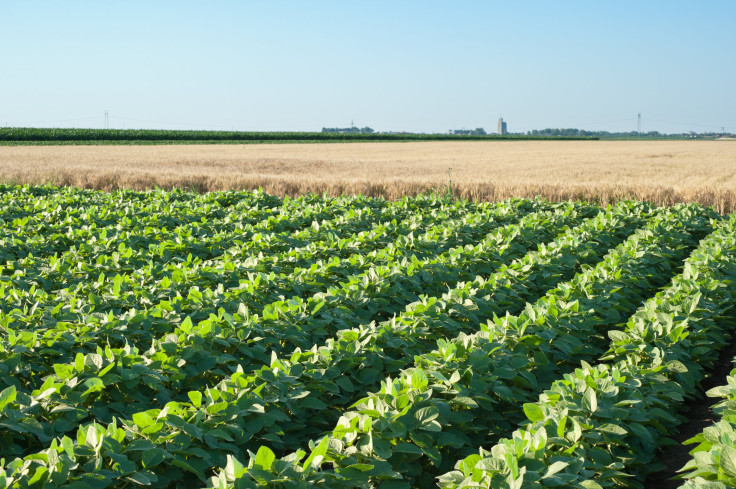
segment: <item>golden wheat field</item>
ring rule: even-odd
[[[722,213],[736,209],[736,141],[489,141],[485,142],[432,142],[386,143],[130,146],[34,146],[0,147],[0,180],[6,183],[46,183],[112,190],[120,188],[183,187],[201,191],[259,188],[276,195],[297,195],[309,192],[333,195],[357,193],[392,198],[434,190],[444,192],[450,184],[450,168],[454,196],[480,200],[541,196],[552,200],[587,199],[608,203],[624,198],[634,198],[662,204],[694,201],[713,206]]]

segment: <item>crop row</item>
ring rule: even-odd
[[[186,370],[178,368],[192,360],[189,352],[196,352],[209,361],[204,367],[217,365],[217,360],[223,358],[222,352],[217,351],[222,348],[223,341],[218,341],[217,336],[213,337],[210,325],[211,321],[205,324],[200,323],[193,333],[186,329],[193,326],[190,321],[178,328],[172,328],[171,334],[159,344],[152,345],[150,357],[138,356],[128,348],[126,359],[118,363],[117,367],[127,367],[133,373],[137,366],[139,375],[129,375],[130,380],[135,380],[144,384],[151,377],[160,381],[148,387],[154,387],[152,394],[160,397],[167,392],[181,390],[181,384],[175,389],[160,384],[163,379],[170,387],[176,383],[191,382],[191,367]],[[46,366],[38,360],[43,360],[43,356],[33,355],[29,353],[28,361],[24,364],[29,373],[37,376],[55,372],[55,375],[45,376],[46,381],[43,386],[39,387],[39,392],[43,392],[50,386],[55,385],[63,390],[61,397],[65,403],[74,405],[83,402],[87,402],[89,409],[103,419],[110,417],[101,415],[97,408],[113,409],[117,406],[129,413],[131,402],[145,396],[145,390],[141,392],[142,385],[136,388],[128,382],[124,393],[134,398],[110,399],[99,394],[94,394],[101,399],[95,405],[89,406],[87,397],[93,392],[76,392],[71,389],[67,389],[69,383],[83,385],[87,380],[91,382],[101,378],[110,385],[106,392],[111,391],[115,398],[115,388],[120,381],[125,379],[124,373],[117,377],[118,382],[113,381],[116,375],[105,377],[106,373],[110,371],[107,364],[103,367],[101,354],[88,354],[88,364],[90,368],[84,373],[85,357],[80,352],[72,364],[67,366],[61,363],[56,363]],[[534,233],[533,236],[539,236],[554,230],[561,222],[575,215],[569,212],[558,214],[547,222],[542,221],[538,216],[534,219],[528,219],[529,223],[526,227],[521,227],[522,233]],[[75,421],[81,421],[66,413],[61,419],[57,416],[42,416],[52,421],[55,429],[73,426]],[[504,248],[504,240],[508,240],[507,246],[517,240],[516,232],[500,232],[495,234],[496,238],[492,244]],[[170,341],[170,335],[181,335],[181,339],[176,342],[181,343],[190,338],[198,340],[192,347],[186,348],[186,344],[178,346]],[[161,352],[167,353],[166,363],[155,368],[157,357],[161,358]],[[248,323],[241,325],[246,332],[258,325]],[[215,346],[207,348],[203,346],[214,341]],[[54,345],[57,352],[61,346],[57,341]],[[77,338],[71,345],[81,343]],[[255,341],[251,347],[260,348]],[[78,358],[82,358],[81,369]],[[117,368],[112,374],[120,373]],[[497,253],[494,247],[487,247]],[[103,375],[99,371],[100,367],[104,371]],[[131,362],[134,356],[138,361]],[[234,342],[239,343],[235,335]],[[70,401],[75,398],[76,403]],[[114,354],[109,352],[108,357]],[[481,263],[482,259],[475,262]],[[212,376],[212,371],[207,373]],[[43,434],[40,439],[45,439]],[[154,366],[153,372],[150,367]],[[283,327],[289,326],[285,323]]]
[[[361,198],[276,200],[258,192],[187,197],[163,192],[118,194],[27,187],[0,189],[0,228],[5,229],[0,277],[0,487],[310,487],[462,487],[588,487],[638,486],[655,467],[652,455],[683,419],[671,410],[693,394],[720,347],[731,341],[736,217],[725,219],[696,205],[661,208],[629,202],[605,209],[584,204],[519,201],[479,205],[426,198],[393,203]],[[695,483],[718,477],[724,446],[701,443],[696,461],[688,466]]]
[[[71,250],[82,258],[91,258],[107,249],[117,250],[120,245],[171,260],[173,253],[186,257],[189,252],[203,260],[215,257],[237,244],[253,244],[255,249],[263,249],[264,245],[273,243],[275,249],[284,250],[304,245],[313,240],[311,236],[318,233],[334,235],[336,239],[361,230],[369,230],[374,223],[413,218],[429,214],[437,221],[444,217],[433,212],[439,209],[450,211],[449,217],[468,210],[462,206],[443,205],[409,206],[402,202],[387,204],[376,199],[350,198],[335,199],[327,202],[310,198],[285,199],[282,205],[277,205],[269,198],[259,198],[262,193],[254,193],[253,198],[246,198],[226,207],[197,198],[194,204],[177,202],[167,205],[156,200],[123,204],[108,199],[99,206],[89,204],[63,209],[58,200],[42,200],[47,206],[33,205],[33,214],[20,217],[14,212],[5,216],[3,243],[6,260],[26,256],[32,251],[34,256],[46,256]],[[27,210],[29,205],[21,199],[18,205]],[[121,193],[121,200],[129,197],[128,193]],[[294,236],[290,234],[302,230]]]
[[[161,266],[155,267],[156,262],[185,262],[189,264],[202,261],[200,257],[188,257],[196,249],[188,247],[187,242],[197,247],[214,248],[223,247],[216,240],[223,236],[232,235],[238,236],[238,246],[233,249],[223,248],[226,256],[221,259],[232,261],[233,257],[240,256],[246,257],[250,254],[269,253],[301,246],[325,237],[339,237],[342,228],[347,227],[354,232],[351,221],[363,221],[361,214],[348,214],[346,220],[341,215],[345,208],[340,205],[331,206],[328,213],[323,212],[327,207],[322,203],[316,208],[304,202],[299,207],[282,212],[278,219],[279,227],[275,227],[270,213],[256,210],[254,218],[242,218],[242,214],[235,210],[236,214],[199,226],[187,226],[186,233],[173,233],[171,237],[161,234],[162,230],[157,222],[135,222],[136,231],[142,228],[145,235],[142,243],[140,237],[127,234],[121,239],[107,238],[107,230],[94,227],[68,237],[80,244],[62,255],[48,260],[28,260],[6,263],[3,270],[4,282],[11,280],[13,287],[27,289],[32,281],[40,281],[44,290],[53,290],[56,285],[65,285],[83,280],[96,279],[101,272],[108,272],[114,280],[115,274],[134,269],[136,265],[147,264],[154,270],[159,270]],[[409,233],[417,227],[410,225],[417,218],[412,209],[398,211],[411,218],[409,229],[401,229],[399,233]],[[430,213],[429,221],[452,217],[455,213],[452,208],[449,213]],[[365,221],[368,229],[387,215],[380,214]],[[337,213],[338,218],[318,224],[319,215],[333,217]],[[237,225],[225,230],[226,234],[207,238],[233,223]],[[61,241],[58,235],[52,234],[45,238],[54,243]],[[304,226],[313,225],[299,233],[294,221]],[[326,232],[320,234],[312,228],[320,229],[327,228]],[[172,279],[173,271],[167,268],[168,278]],[[63,276],[59,275],[61,267],[61,272],[77,272]],[[35,230],[34,234],[43,238],[43,234]],[[25,242],[30,236],[21,236]],[[201,232],[190,233],[192,228]],[[22,278],[29,275],[25,283]],[[67,226],[72,229],[73,222]]]
[[[187,315],[193,310],[181,307],[176,315],[170,306],[167,315],[161,314],[168,302],[167,296],[148,310],[115,317],[111,305],[122,304],[146,308],[142,300],[149,296],[146,290],[133,290],[123,295],[123,282],[112,283],[113,289],[106,292],[98,281],[82,282],[74,294],[64,294],[61,299],[55,296],[49,297],[47,307],[38,307],[39,301],[35,294],[35,306],[25,314],[19,310],[12,311],[4,317],[5,324],[15,324],[5,350],[16,354],[0,356],[0,366],[4,365],[18,386],[26,384],[38,386],[39,375],[49,371],[54,364],[62,363],[65,356],[71,361],[77,353],[90,352],[89,348],[101,342],[114,347],[129,344],[152,344],[157,328],[162,331],[160,343],[167,343],[170,335],[182,335],[183,353],[188,371],[181,374],[190,381],[198,376],[191,371],[208,372],[217,362],[218,358],[236,359],[223,350],[223,342],[229,337],[234,344],[240,344],[244,338],[241,333],[250,334],[264,321],[245,312],[239,320],[236,311],[240,312],[239,295],[211,300],[205,306],[201,293],[197,296],[190,292],[187,298],[189,305],[201,308],[207,307],[209,316],[217,313],[215,324],[216,330],[208,341],[203,330],[211,328],[213,320],[202,320],[194,332],[188,330],[194,325]],[[96,309],[87,312],[81,298],[89,295]],[[450,257],[461,257],[471,254],[462,247]],[[291,322],[304,323],[311,319],[303,316],[293,316]],[[393,279],[399,279],[405,268],[391,270]],[[256,345],[245,345],[240,349],[263,350],[255,341]],[[211,351],[211,340],[217,341],[218,335],[221,339]],[[245,288],[244,292],[254,297],[253,291]],[[353,311],[348,310],[343,313],[343,320]],[[282,313],[279,319],[282,323],[287,313]],[[192,338],[197,344],[192,345],[186,338]],[[104,305],[97,297],[107,298]],[[241,364],[245,354],[239,354]],[[46,328],[39,327],[38,323],[44,324]],[[353,323],[359,319],[353,315]]]
[[[405,445],[412,445],[408,442],[414,443],[418,450],[420,446],[427,446],[428,444],[426,439],[423,443],[417,441],[419,434],[415,433],[413,437],[405,436],[406,441],[401,443],[399,448],[396,453],[400,455],[404,453],[404,450],[408,450]],[[385,436],[385,430],[380,430],[380,426],[375,422],[371,425],[379,430],[368,434],[369,438],[371,438],[373,446],[377,448],[376,446],[380,438],[386,439],[386,436],[379,437],[378,435],[380,431],[384,431]],[[682,246],[678,247],[678,241],[676,237],[672,237],[678,235],[677,231],[673,231],[669,237],[671,242],[669,245],[675,250],[682,252]],[[649,257],[649,261],[644,260],[640,265],[642,272],[647,269],[651,268],[653,261],[657,260]],[[702,215],[697,217],[691,217],[690,224],[694,227],[702,226]],[[667,236],[667,233],[665,232],[666,226],[662,226],[655,228],[657,232],[656,235],[660,235]],[[405,460],[396,460],[396,467],[411,467],[411,464],[407,464]],[[669,256],[670,263],[677,263],[677,252],[675,252],[673,256]],[[467,428],[466,424],[467,425],[473,425],[473,423],[464,423],[460,421],[455,421],[462,424],[457,426],[463,429]],[[210,408],[214,405],[218,403],[218,401],[222,402],[220,399],[216,398],[210,401]],[[655,232],[650,231],[646,235],[650,237],[650,239],[655,239]],[[465,363],[466,371],[470,369],[473,365],[472,361],[471,359],[471,363]],[[631,294],[635,294],[640,291],[635,286],[631,287],[632,291]],[[651,253],[651,252],[655,250],[651,249],[644,248],[645,250],[650,252],[649,254],[645,254],[645,256],[651,256],[652,254],[656,255],[656,253]],[[635,250],[631,253],[633,256],[637,256],[643,250]],[[350,480],[346,485],[356,485],[356,480]],[[599,276],[602,278],[605,276],[609,278],[610,273],[603,273]],[[462,379],[454,379],[454,382],[462,384],[463,383]],[[473,387],[478,388],[477,384],[472,383],[467,386],[471,388]],[[660,240],[659,244],[662,245],[661,241],[667,241],[667,238],[656,238]],[[686,233],[679,232],[679,236],[690,236]],[[669,215],[670,223],[674,220],[674,215]],[[472,400],[472,396],[456,396],[454,397],[463,398],[470,397]],[[678,220],[684,217],[681,212],[678,215]],[[422,408],[428,406],[421,406],[417,405],[417,410],[421,410]],[[447,433],[451,430],[445,430],[445,435],[452,435],[452,433]],[[446,449],[455,449],[458,447],[447,447],[446,445]],[[651,284],[647,284],[639,287],[644,287],[648,286],[651,287]],[[443,359],[439,363],[445,363],[447,359]],[[343,471],[340,475],[342,478],[346,472]],[[341,441],[338,438],[334,437],[333,440]],[[588,281],[584,279],[580,282],[585,283]],[[448,371],[447,376],[452,377],[452,376]],[[480,408],[475,410],[480,413],[481,412]],[[454,372],[462,371],[462,369],[458,369]],[[631,272],[631,270],[625,269],[626,272]],[[411,394],[407,394],[410,399],[412,396]],[[665,247],[665,251],[671,249],[666,247]],[[630,242],[636,242],[637,240],[635,239]],[[426,447],[431,450],[432,446]],[[396,438],[393,436],[389,436],[389,438]],[[360,465],[362,462],[356,462]],[[359,441],[356,445],[360,445]],[[415,451],[412,455],[416,455]],[[666,271],[666,264],[664,268]],[[451,395],[454,393],[447,393]],[[225,418],[230,417],[226,415]],[[687,218],[685,218],[685,219],[687,223]],[[636,261],[634,258],[632,261]],[[406,385],[401,387],[407,387]],[[212,394],[209,391],[208,394]],[[382,394],[386,394],[384,391]],[[400,393],[398,397],[401,397]],[[434,442],[437,440],[433,440],[433,444]],[[435,443],[434,446],[438,446]],[[355,465],[354,463],[349,465]],[[413,452],[408,452],[411,454]],[[477,360],[477,357],[474,358]],[[256,421],[255,419],[252,421]],[[437,365],[434,366],[437,367]],[[447,381],[447,379],[444,380]],[[480,400],[480,398],[477,399]],[[375,462],[375,460],[372,461]]]
[[[239,264],[254,269],[263,253],[281,260],[280,269],[286,269],[288,264],[299,265],[294,261],[295,247],[308,246],[307,250],[300,254],[310,254],[316,261],[321,254],[312,250],[316,246],[333,244],[353,232],[351,241],[360,242],[365,237],[367,241],[365,248],[390,244],[402,236],[422,229],[425,223],[414,215],[395,225],[395,219],[387,225],[381,224],[381,218],[386,218],[385,213],[356,212],[348,211],[338,217],[300,231],[294,231],[294,221],[301,220],[305,225],[317,216],[308,214],[302,217],[287,213],[280,216],[277,224],[268,218],[251,226],[219,231],[213,236],[212,230],[227,226],[216,221],[201,233],[183,235],[177,233],[168,240],[154,227],[145,228],[142,235],[107,236],[106,231],[92,230],[96,234],[92,244],[80,245],[60,255],[45,259],[30,258],[4,266],[3,273],[11,279],[13,287],[27,289],[30,281],[39,282],[47,293],[84,282],[104,280],[107,273],[109,282],[122,279],[136,282],[143,286],[154,280],[180,281],[181,265],[186,264],[187,276],[197,275],[205,277],[218,269],[222,272],[232,272],[235,277],[240,276],[235,269]],[[452,218],[453,213],[433,212],[430,219]],[[71,238],[85,242],[89,237],[75,233]],[[431,230],[448,228],[433,224]],[[478,218],[488,217],[486,212],[477,214]],[[288,228],[279,228],[281,223],[287,224]],[[225,273],[221,273],[222,279],[229,278]],[[51,235],[51,239],[57,242],[57,236]],[[197,285],[196,279],[189,287]],[[207,250],[204,257],[202,250]]]
[[[536,402],[523,405],[529,422],[507,439],[458,463],[455,471],[439,477],[443,488],[477,487],[540,487],[553,485],[586,489],[606,487],[642,487],[647,474],[659,468],[653,461],[657,447],[684,419],[674,414],[717,358],[717,350],[730,342],[734,318],[733,303],[736,293],[736,219],[731,217],[703,242],[688,260],[682,273],[674,279],[669,287],[651,299],[630,318],[623,331],[610,331],[611,346],[595,367],[585,363],[553,384]],[[704,443],[696,454],[696,463],[710,480],[718,471],[713,462],[729,465],[728,449],[706,452],[712,445]],[[708,432],[708,438],[718,444],[719,427]],[[694,479],[704,487],[719,487]],[[723,438],[728,445],[733,443],[727,434]]]
[[[176,280],[182,275],[181,264],[185,262],[187,275],[191,276],[195,267],[201,267],[200,275],[219,275],[221,281],[230,277],[227,272],[238,272],[235,268],[241,265],[250,270],[259,267],[259,261],[276,260],[281,271],[305,266],[304,256],[308,255],[316,262],[326,250],[332,250],[332,255],[341,255],[358,245],[364,253],[375,247],[394,245],[394,249],[401,248],[403,235],[413,254],[426,256],[442,246],[453,246],[462,240],[447,241],[456,232],[453,220],[461,213],[463,218],[457,225],[468,227],[490,218],[497,207],[500,212],[511,212],[511,206],[483,207],[474,213],[457,206],[443,207],[425,216],[413,209],[389,208],[388,212],[340,212],[341,206],[330,206],[328,215],[338,213],[338,217],[318,224],[318,214],[300,209],[298,214],[289,209],[280,215],[276,224],[269,216],[263,220],[263,213],[246,226],[231,227],[233,221],[230,217],[200,226],[189,226],[187,234],[173,233],[173,237],[161,236],[157,224],[136,223],[144,232],[144,236],[107,237],[106,231],[95,228],[82,233],[75,233],[67,238],[83,243],[56,257],[46,260],[35,259],[6,264],[2,274],[12,280],[14,287],[27,289],[30,281],[40,281],[43,289],[50,292],[57,285],[66,285],[97,278],[100,273],[109,275],[108,280],[117,280],[119,274],[136,281],[158,279]],[[298,222],[314,225],[294,233]],[[419,244],[431,241],[441,242],[426,250]],[[231,244],[223,246],[222,236],[227,236]],[[59,242],[59,235],[50,235],[50,241]],[[196,251],[206,250],[207,256],[197,256]],[[238,286],[237,278],[244,273],[232,273]],[[404,221],[396,222],[396,217],[405,217]],[[442,224],[449,218],[452,225]],[[419,232],[418,241],[412,234]]]
[[[474,335],[462,335],[450,342],[440,341],[438,351],[416,358],[416,367],[403,370],[394,378],[387,378],[380,391],[357,402],[353,409],[344,413],[330,437],[326,437],[313,451],[331,466],[331,470],[304,470],[295,478],[336,487],[369,487],[382,481],[392,481],[398,487],[427,484],[450,461],[470,448],[491,442],[507,434],[519,419],[518,403],[528,400],[581,359],[591,359],[604,349],[597,338],[636,309],[637,299],[664,284],[698,238],[708,227],[706,215],[679,208],[659,214],[640,232],[634,234],[596,266],[576,276],[571,282],[559,285],[517,317],[508,316],[496,319]],[[280,478],[275,474],[262,475],[258,470],[247,472],[248,482],[269,484]],[[306,453],[299,451],[282,460],[300,460]],[[272,453],[265,445],[259,452]],[[296,476],[292,473],[285,478],[291,480]]]
[[[103,353],[101,349],[98,354],[78,355],[72,366],[53,364],[56,375],[48,376],[43,386],[32,394],[41,396],[30,401],[28,413],[33,415],[25,418],[26,424],[21,424],[32,438],[43,439],[47,434],[43,427],[33,426],[33,421],[40,419],[53,419],[54,427],[64,429],[80,421],[78,416],[85,411],[97,414],[99,410],[87,403],[88,399],[107,388],[99,378],[113,379],[116,373],[121,374],[117,382],[112,382],[109,391],[116,391],[126,380],[135,384],[126,386],[132,393],[138,390],[138,381],[145,382],[156,375],[147,375],[143,368],[129,370],[127,376],[122,362],[118,363],[119,370],[111,370],[112,365],[102,363],[113,358],[116,353],[107,347]],[[535,219],[528,219],[525,226],[517,226],[517,232],[498,233],[496,240],[485,243],[485,247],[472,248],[477,252],[482,251],[503,256],[510,253],[514,256],[508,249],[509,245],[515,241],[518,233],[537,233],[526,236],[532,243],[533,236],[538,238],[560,226],[560,219],[574,219],[575,211],[574,205],[565,211],[550,215],[547,221],[541,219],[538,214]],[[55,396],[48,389],[57,389],[59,394],[71,394],[59,402],[59,396]],[[145,423],[146,413],[140,413],[133,418]],[[129,348],[126,352],[116,352],[123,358],[132,353]],[[27,439],[16,446],[24,452]],[[524,254],[524,248],[517,247],[515,253]],[[74,399],[79,407],[75,408],[73,403],[69,403],[70,399]],[[44,416],[38,410],[48,407]],[[74,375],[86,371],[87,378],[83,375]],[[192,392],[190,399],[195,400],[196,396]],[[476,260],[476,263],[483,263],[487,260]],[[144,367],[142,362],[134,367]],[[148,362],[144,366],[149,366],[152,362]],[[19,392],[21,397],[26,394]],[[504,240],[509,241],[504,246]],[[165,353],[165,349],[158,356]],[[172,462],[174,468],[178,466]],[[77,386],[78,390],[73,392]]]

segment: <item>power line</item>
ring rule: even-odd
[[[686,126],[691,126],[711,128],[717,128],[720,127],[716,124],[703,124],[688,122],[682,122],[666,120],[645,118],[645,120],[655,122],[671,124]]]
[[[608,124],[625,123],[623,122],[629,123],[633,120],[630,116],[625,118],[612,120],[599,121],[579,123],[573,124],[569,127],[580,127],[600,125]]]

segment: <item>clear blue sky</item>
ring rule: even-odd
[[[642,112],[642,129],[666,132],[736,130],[736,1],[463,1],[196,1],[58,1],[2,0],[0,12],[0,126],[102,127],[104,110],[109,110],[110,127],[149,127],[195,129],[279,130],[319,130],[324,126],[370,126],[377,130],[437,131],[481,127],[494,129],[501,114],[512,132],[549,127],[575,127],[597,130],[636,130],[636,112]]]

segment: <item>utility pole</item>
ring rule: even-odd
[[[638,134],[640,138],[641,136],[641,113],[638,113]]]

